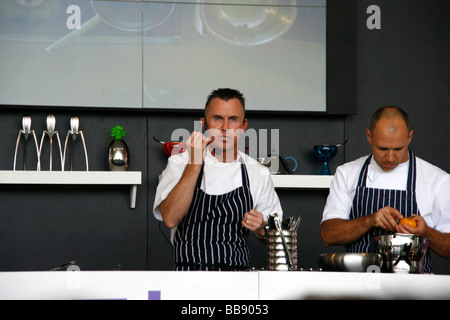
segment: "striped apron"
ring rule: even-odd
[[[366,179],[369,165],[372,155],[367,158],[360,172],[357,186],[350,214],[350,219],[355,219],[364,216],[370,215],[382,208],[388,206],[396,208],[405,218],[413,214],[420,215],[416,200],[416,159],[414,154],[409,149],[409,164],[406,190],[382,189],[370,188],[366,187]],[[376,235],[389,234],[392,233],[379,227],[378,227],[372,229],[361,237],[356,241],[346,247],[346,252],[372,252],[371,238]],[[428,250],[424,260],[424,272],[430,273],[433,268],[431,257]]]
[[[194,270],[221,271],[228,271],[248,269],[250,265],[250,257],[247,240],[250,231],[241,225],[245,213],[253,209],[253,200],[250,191],[248,173],[245,165],[241,163],[242,186],[230,192],[220,195],[209,195],[200,189],[203,173],[203,165],[199,175],[190,208],[177,227],[174,239],[174,250],[175,270],[183,271]]]

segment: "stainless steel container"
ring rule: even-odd
[[[416,235],[410,234],[394,233],[396,234],[382,235],[376,236],[372,238],[373,251],[382,255],[383,259],[382,270],[384,272],[397,273],[423,273],[423,261],[428,248],[428,239]]]
[[[336,271],[359,272],[370,272],[373,270],[380,270],[383,262],[382,256],[380,254],[364,253],[324,253],[319,255],[319,266],[325,271]]]
[[[298,262],[297,257],[297,234],[296,230],[292,230],[282,229],[282,234],[277,230],[269,230],[268,233],[267,244],[268,266],[269,270],[285,271],[292,270],[297,270],[297,266]]]
[[[109,170],[114,171],[127,171],[129,164],[129,153],[127,144],[123,140],[119,139],[113,141],[110,145],[108,150],[108,162]]]

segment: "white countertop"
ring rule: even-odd
[[[114,299],[147,300],[154,292],[163,300],[279,300],[353,298],[364,299],[450,299],[450,275],[362,273],[310,271],[255,271],[233,272],[217,272],[133,271],[50,271],[48,272],[0,272],[0,299]]]

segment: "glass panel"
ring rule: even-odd
[[[229,87],[241,90],[246,97],[248,110],[264,110],[325,111],[325,89],[326,37],[325,32],[326,8],[322,6],[310,6],[302,7],[294,0],[252,0],[253,5],[236,4],[234,0],[221,0],[221,5],[211,1],[201,4],[168,2],[164,4],[166,12],[171,14],[162,27],[144,32],[144,108],[203,109],[206,97],[211,90],[221,87]]]
[[[2,62],[0,66],[0,104],[11,105],[33,105],[119,107],[142,107],[142,4],[138,2],[119,1],[63,0],[12,0],[0,2],[0,57]]]
[[[325,0],[249,0],[245,1],[225,0],[167,1],[35,0],[12,0],[0,2],[0,105],[28,105],[139,108],[202,109],[207,93],[219,87],[232,87],[240,90],[246,95],[248,110],[270,110],[325,111],[326,11]]]

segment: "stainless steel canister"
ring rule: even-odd
[[[291,230],[283,229],[283,235],[285,240],[285,244],[283,243],[283,239],[280,232],[277,230],[269,230],[268,233],[267,245],[268,263],[268,269],[271,270],[284,271],[293,270],[297,270],[297,266],[298,262],[297,257],[297,234],[296,230]]]
[[[267,241],[268,265],[268,270],[277,270],[282,271],[293,270],[297,270],[297,233],[296,231],[300,223],[300,216],[297,218],[289,217],[281,221],[277,213],[268,216],[268,223],[266,227]]]

